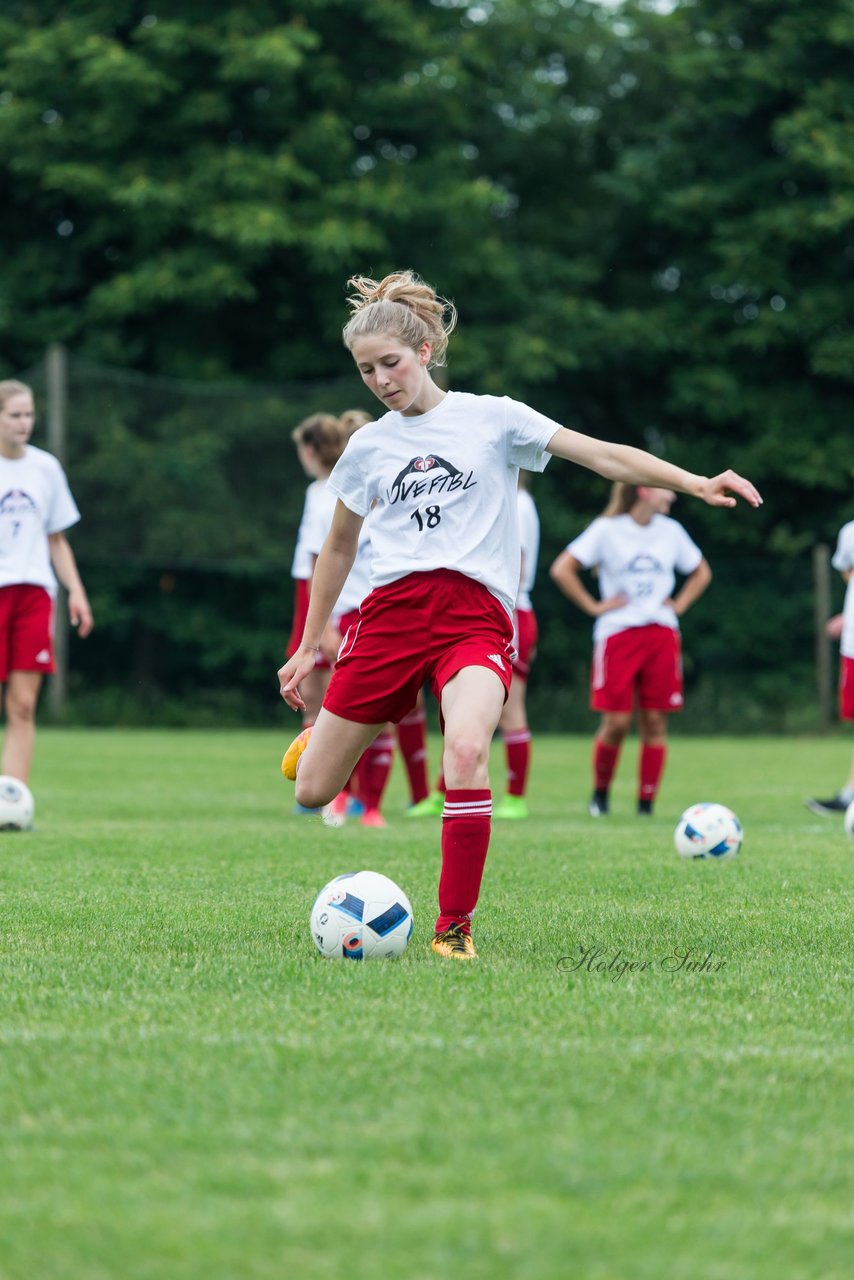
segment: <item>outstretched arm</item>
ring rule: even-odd
[[[299,684],[314,667],[328,620],[354,562],[363,518],[352,512],[338,499],[330,530],[317,559],[311,583],[309,606],[301,645],[293,657],[280,668],[278,674],[281,697],[295,710],[304,710],[304,703],[299,691]]]
[[[753,507],[758,507],[763,501],[753,484],[730,469],[712,478],[696,475],[634,447],[598,440],[567,428],[559,428],[547,445],[547,452],[591,469],[610,480],[670,489],[696,497],[713,506],[735,507],[736,499],[732,494],[742,497]]]

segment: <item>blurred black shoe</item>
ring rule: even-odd
[[[808,809],[814,813],[825,816],[834,816],[841,813],[845,813],[848,807],[848,803],[838,795],[825,800],[821,800],[810,797],[805,800],[805,804]]]
[[[609,798],[607,790],[595,790],[588,805],[588,811],[591,817],[595,817],[606,816],[609,812]]]

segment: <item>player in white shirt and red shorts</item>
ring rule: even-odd
[[[610,785],[635,711],[638,715],[641,744],[638,766],[637,813],[651,814],[666,761],[667,716],[683,707],[682,662],[678,619],[699,597],[711,582],[710,567],[681,524],[668,515],[676,495],[671,489],[616,483],[607,510],[564,550],[552,565],[551,576],[569,599],[594,618],[594,651],[591,672],[591,708],[603,714],[594,743],[593,762],[594,787],[588,810],[595,817],[608,814]],[[578,576],[583,569],[598,570],[600,599],[594,598]],[[677,595],[673,596],[677,572],[685,578]]]
[[[28,385],[14,380],[0,381],[0,679],[6,723],[0,772],[28,782],[35,741],[35,715],[43,676],[54,671],[53,610],[58,581],[67,589],[70,622],[84,638],[93,628],[92,613],[65,530],[81,519],[62,467],[53,455],[28,443],[35,421],[33,394]]]
[[[330,526],[335,503],[326,493],[327,480],[346,443],[346,436],[337,417],[331,414],[315,413],[300,422],[291,434],[302,469],[312,480],[307,489],[292,562],[291,575],[294,581],[294,597],[292,625],[284,656],[290,657],[297,651],[302,638],[307,612],[314,562]],[[321,653],[314,672],[306,680],[302,695],[306,706],[303,716],[304,728],[314,723],[331,675],[332,662]]]
[[[521,471],[517,499],[521,552],[521,573],[514,614],[514,646],[518,652],[512,666],[513,678],[499,724],[505,748],[507,793],[495,808],[493,816],[497,819],[521,820],[529,816],[526,794],[531,758],[531,733],[527,718],[526,701],[527,686],[538,638],[538,627],[531,596],[536,574],[540,537],[540,524],[536,506],[527,487],[527,473]]]
[[[828,621],[827,630],[830,637],[840,640],[839,703],[839,716],[844,721],[854,721],[854,521],[850,521],[843,526],[839,534],[832,564],[841,574],[847,584],[843,612]],[[807,798],[806,803],[810,811],[827,816],[843,814],[854,801],[854,757],[852,757],[850,772],[846,783],[835,795],[826,800]]]
[[[730,471],[712,479],[694,475],[637,449],[599,441],[567,429],[513,399],[441,390],[429,369],[442,362],[456,317],[455,308],[409,270],[376,280],[353,277],[350,319],[342,334],[364,382],[388,412],[360,429],[350,440],[328,483],[338,500],[332,526],[316,566],[302,647],[278,672],[280,694],[293,709],[301,710],[300,682],[313,670],[322,634],[355,557],[362,523],[371,509],[372,589],[344,640],[316,725],[299,736],[284,756],[283,773],[295,779],[297,800],[311,807],[327,804],[341,789],[363,751],[389,721],[399,721],[414,705],[421,685],[429,680],[439,703],[444,737],[444,771],[447,787],[442,825],[439,911],[431,947],[439,955],[464,961],[476,957],[470,926],[479,893],[490,836],[489,750],[511,680],[513,613],[518,584],[520,552],[516,497],[519,468],[540,471],[554,454],[615,479],[680,489],[715,505],[733,506],[730,489],[755,506],[762,502],[753,485]]]

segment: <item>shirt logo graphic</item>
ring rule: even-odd
[[[505,670],[505,665],[503,660],[501,656],[497,654],[491,654],[487,657],[496,664],[501,671]]]
[[[418,497],[435,493],[450,492],[461,488],[466,489],[475,484],[472,471],[464,479],[464,473],[456,466],[438,455],[430,455],[413,457],[396,477],[389,491],[389,505],[402,501],[411,496]]]
[[[663,566],[657,558],[647,553],[638,553],[626,566],[628,571],[634,573],[658,573],[663,572]]]
[[[18,515],[36,510],[36,505],[32,498],[24,490],[14,489],[6,492],[0,500],[0,515]]]

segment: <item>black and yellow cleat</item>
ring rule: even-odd
[[[289,780],[294,781],[296,777],[298,763],[301,756],[308,744],[312,730],[309,726],[299,734],[290,745],[283,756],[281,767],[282,774]]]
[[[456,924],[447,929],[434,935],[431,944],[432,950],[437,954],[447,958],[462,960],[470,960],[479,958],[471,936],[463,931],[463,926]]]

